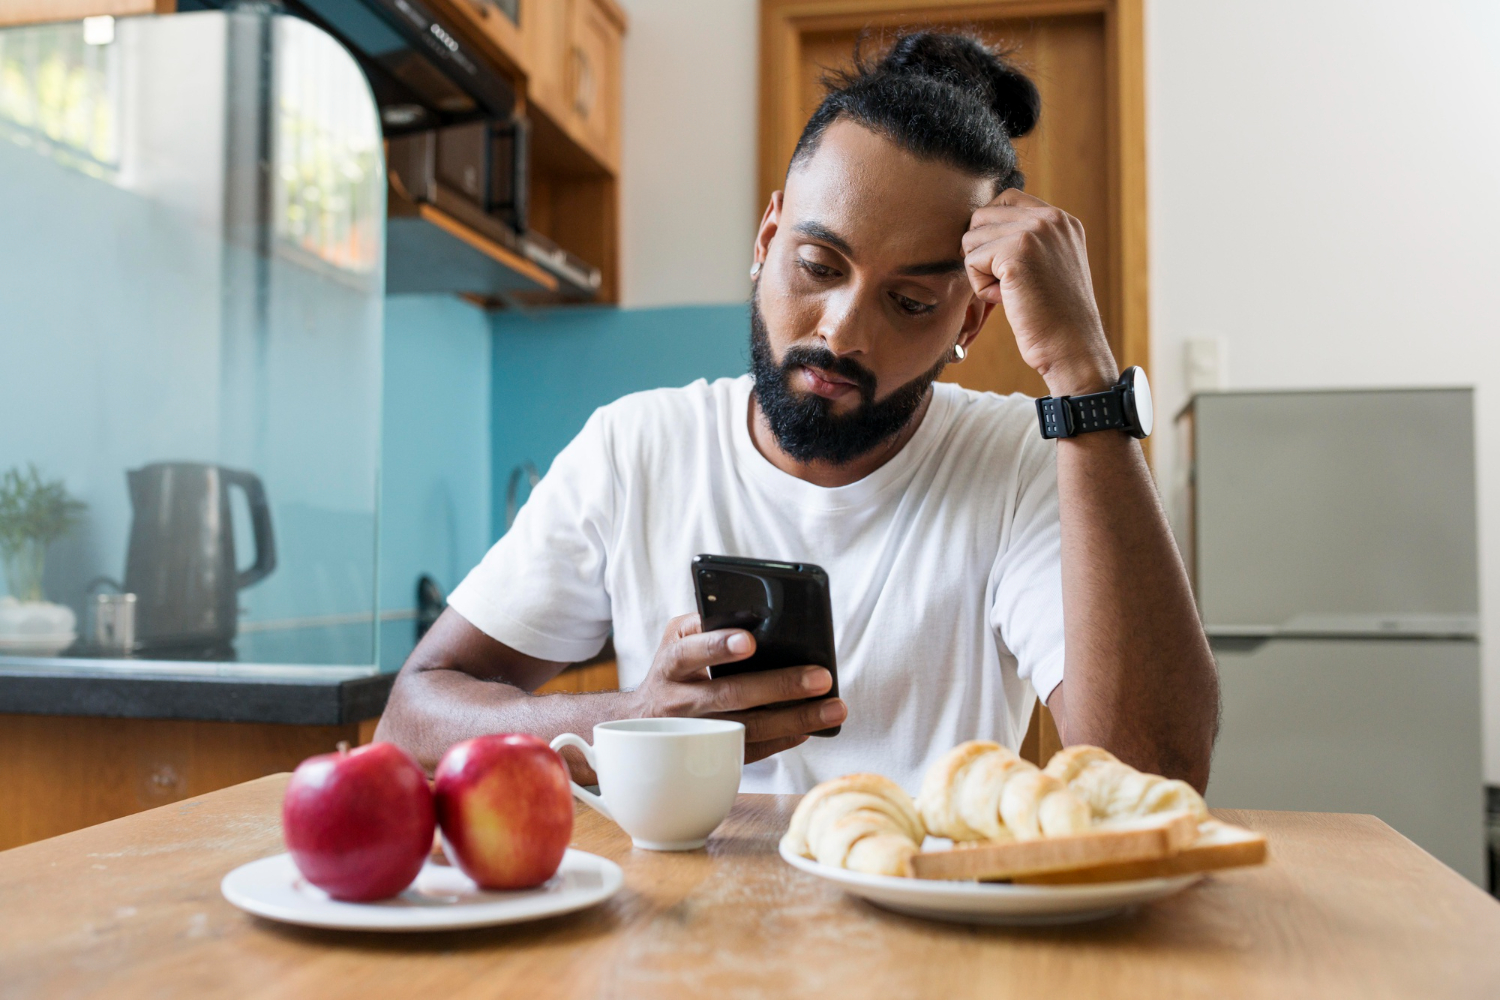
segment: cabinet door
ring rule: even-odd
[[[459,19],[496,48],[503,66],[510,71],[524,73],[528,68],[528,60],[520,28],[507,12],[507,6],[499,0],[441,0],[434,4],[440,14],[444,13]]]
[[[525,41],[530,74],[528,85],[528,98],[556,121],[562,123],[567,105],[566,80],[566,64],[569,45],[569,20],[574,0],[524,0],[521,10],[521,29]]]
[[[617,165],[619,159],[620,71],[621,36],[617,27],[593,0],[574,0],[567,65],[567,113],[571,128],[590,149],[610,166]]]

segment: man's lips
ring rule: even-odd
[[[799,370],[804,388],[817,395],[831,399],[840,397],[851,392],[858,392],[858,385],[850,380],[822,369],[809,366],[800,366]]]

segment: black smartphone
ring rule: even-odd
[[[746,660],[710,667],[710,676],[716,678],[735,674],[806,665],[824,666],[832,676],[832,689],[818,699],[839,696],[828,576],[822,568],[811,564],[700,554],[693,559],[693,576],[703,632],[736,627],[750,632],[756,640],[756,651]],[[840,725],[811,734],[827,738],[839,734]]]

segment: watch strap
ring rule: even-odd
[[[1047,439],[1072,437],[1078,434],[1110,429],[1129,430],[1124,405],[1124,386],[1116,385],[1104,391],[1080,396],[1044,397],[1037,400],[1038,417],[1042,436]]]

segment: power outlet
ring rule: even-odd
[[[1215,338],[1198,338],[1186,340],[1183,345],[1184,375],[1185,387],[1189,396],[1202,392],[1220,391],[1226,387],[1225,352],[1222,340]]]

